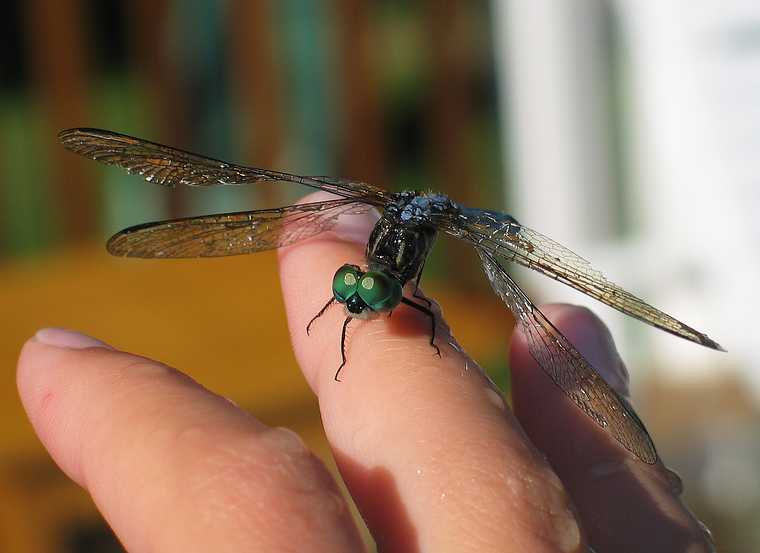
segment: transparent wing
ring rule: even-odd
[[[343,197],[358,199],[377,206],[384,205],[389,192],[368,184],[344,179],[302,176],[252,167],[237,165],[187,152],[182,150],[106,130],[81,128],[60,131],[58,138],[67,149],[100,162],[121,167],[132,173],[139,174],[148,181],[170,187],[180,184],[191,186],[238,185],[266,181],[292,182],[327,191]]]
[[[506,272],[498,259],[486,249],[477,248],[486,274],[495,292],[510,309],[528,339],[529,349],[533,357],[551,379],[577,406],[600,426],[606,430],[623,446],[641,460],[653,465],[658,458],[654,444],[643,424],[627,401],[616,393],[592,367],[559,330],[550,322]]]
[[[441,221],[438,226],[450,235],[469,241],[478,248],[485,250],[502,259],[518,263],[570,286],[626,314],[665,331],[713,349],[724,350],[719,344],[704,334],[650,305],[606,278],[603,274],[592,267],[589,262],[553,240],[520,224],[510,216],[499,212],[465,208],[456,216]]]
[[[238,255],[279,248],[318,234],[333,227],[341,215],[364,213],[372,207],[347,198],[326,201],[289,206],[281,208],[193,217],[144,224],[128,228],[116,234],[108,241],[107,248],[112,255],[145,258],[188,258]]]

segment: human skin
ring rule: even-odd
[[[580,411],[543,373],[529,354],[523,334],[516,333],[510,349],[514,411],[510,410],[475,362],[458,349],[442,318],[437,329],[442,358],[435,357],[429,344],[429,322],[423,314],[402,305],[390,317],[351,325],[349,361],[339,385],[333,380],[343,309],[330,308],[306,336],[303,328],[330,296],[325,285],[342,263],[363,264],[363,247],[375,219],[371,215],[349,217],[337,229],[280,251],[282,286],[294,351],[308,383],[318,398],[325,431],[344,481],[382,552],[548,552],[597,551],[711,551],[711,544],[694,517],[684,508],[666,468],[637,461]],[[300,551],[362,551],[364,546],[332,476],[292,431],[269,427],[176,370],[149,359],[117,350],[93,338],[61,329],[44,329],[26,343],[19,358],[17,379],[22,402],[40,439],[63,471],[87,490],[128,551]],[[544,312],[622,395],[627,395],[627,373],[602,322],[587,309],[563,305],[546,306]]]

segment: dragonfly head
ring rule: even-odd
[[[334,275],[332,287],[334,296],[337,301],[345,305],[349,315],[358,318],[365,318],[376,312],[383,312],[393,310],[399,303],[402,296],[402,287],[398,280],[382,271],[362,271],[358,266],[347,264],[341,267]]]

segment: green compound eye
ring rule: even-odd
[[[357,292],[363,301],[374,311],[382,311],[392,309],[398,305],[402,296],[402,288],[399,282],[380,272],[367,272],[360,278],[357,289]]]
[[[344,304],[348,299],[356,293],[358,284],[362,274],[359,268],[353,265],[346,264],[339,269],[334,275],[332,287],[334,296],[337,301]]]

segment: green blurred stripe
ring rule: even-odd
[[[334,66],[328,46],[333,42],[329,34],[333,22],[329,16],[328,4],[301,0],[281,0],[276,12],[281,22],[280,32],[275,35],[279,38],[278,48],[282,55],[288,111],[288,150],[293,172],[331,175],[334,170],[335,148],[334,107],[329,99],[335,97],[333,89],[335,76],[331,70]],[[295,195],[302,195],[305,191],[297,190]]]
[[[2,255],[23,255],[36,252],[50,245],[60,226],[60,222],[51,205],[52,200],[48,154],[49,150],[47,142],[54,139],[53,131],[45,126],[39,109],[28,97],[5,95],[0,100],[0,126],[3,130],[0,152],[0,169],[3,183],[0,187],[0,223],[2,246]]]
[[[171,191],[146,182],[137,176],[130,175],[116,168],[93,163],[93,171],[97,172],[98,179],[104,188],[101,218],[101,227],[104,237],[109,236],[116,231],[128,226],[152,220],[162,219],[166,217],[167,194]],[[151,124],[145,93],[130,76],[122,73],[115,73],[98,81],[92,96],[95,116],[93,125],[144,138],[156,138],[155,126]]]
[[[229,67],[229,1],[205,3],[189,3],[175,2],[172,7],[172,54],[180,66],[179,73],[188,85],[193,88],[195,95],[192,99],[193,120],[191,124],[193,149],[200,154],[237,163],[245,163],[241,156],[242,148],[233,135],[233,114],[231,110]],[[251,187],[216,187],[203,189],[194,189],[187,197],[188,215],[192,215],[253,209]],[[186,40],[187,29],[200,29],[191,40]]]

